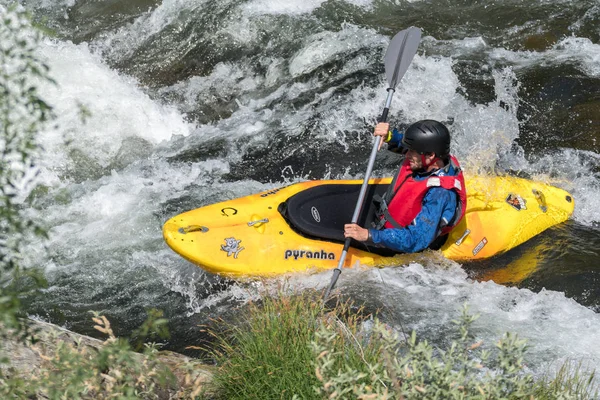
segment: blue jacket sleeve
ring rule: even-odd
[[[391,141],[387,142],[388,146],[387,149],[393,152],[401,152],[402,148],[401,144],[403,137],[403,133],[394,128],[392,131],[392,135],[390,140]]]
[[[412,224],[402,229],[391,228],[380,230],[370,229],[371,238],[373,242],[398,252],[409,253],[419,252],[427,248],[436,237],[440,226],[440,221],[445,220],[446,224],[453,219],[456,210],[457,202],[457,196],[453,191],[438,187],[434,187],[429,190],[423,199],[423,206],[420,212],[415,219]]]

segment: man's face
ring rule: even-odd
[[[408,150],[405,157],[409,162],[411,170],[414,172],[421,170],[427,170],[431,166],[434,161],[435,157],[436,157],[434,153],[427,153],[422,156],[416,151],[412,150]],[[423,164],[423,160],[425,161],[425,165]]]
[[[416,171],[421,170],[423,167],[421,156],[421,154],[413,150],[408,150],[405,156],[408,161],[410,165],[410,167],[413,172]]]

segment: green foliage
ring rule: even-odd
[[[214,352],[215,358],[221,366],[214,382],[221,397],[225,399],[270,398],[291,398],[293,393],[309,394],[313,392],[312,386],[318,382],[308,367],[313,356],[306,344],[313,338],[316,317],[320,312],[318,304],[313,302],[304,302],[295,298],[282,298],[280,302],[270,298],[265,298],[261,310],[260,305],[252,303],[247,309],[241,312],[246,318],[234,324],[224,324],[225,332],[211,332],[216,338],[217,348]]]
[[[163,339],[169,338],[170,334],[167,327],[168,321],[167,319],[163,318],[163,311],[155,309],[148,309],[148,317],[141,327],[136,330],[132,333],[132,337],[135,338],[134,345],[135,350],[138,351],[144,347],[144,342],[148,339],[154,340],[158,338]]]
[[[558,399],[565,400],[596,399],[600,398],[600,392],[597,384],[595,372],[589,373],[584,369],[581,362],[575,363],[567,361],[561,367],[555,377],[544,376],[537,382],[535,390],[535,397],[539,399]]]
[[[358,385],[353,381],[364,378],[358,371],[345,371],[341,374],[332,367],[332,361],[341,354],[330,351],[329,343],[335,334],[326,324],[320,325],[317,340],[313,342],[313,350],[317,357],[316,366],[322,385],[318,389],[321,396],[331,398],[362,398],[449,399],[478,398],[509,399],[529,398],[532,393],[533,380],[531,376],[522,373],[522,355],[525,348],[524,342],[511,335],[506,336],[497,343],[499,354],[495,360],[490,360],[490,353],[482,349],[481,342],[474,343],[469,333],[469,328],[476,318],[469,315],[465,309],[460,320],[456,322],[460,336],[446,350],[436,349],[426,341],[418,341],[415,331],[407,341],[400,341],[396,333],[378,321],[375,322],[369,341],[373,343],[381,356],[377,363],[371,365],[372,374],[369,382]]]
[[[493,352],[484,350],[481,342],[474,342],[470,334],[470,326],[477,317],[469,315],[466,305],[459,321],[455,321],[460,336],[446,349],[436,349],[425,341],[418,341],[414,331],[408,341],[400,341],[393,330],[376,320],[369,341],[380,355],[379,360],[368,368],[372,371],[368,382],[364,382],[365,374],[357,370],[336,368],[336,359],[344,356],[343,352],[335,351],[331,345],[338,333],[324,322],[318,327],[317,339],[311,343],[316,358],[316,373],[321,383],[316,390],[322,398],[335,399],[339,398],[372,399],[573,399],[596,398],[591,395],[594,384],[594,374],[586,379],[563,370],[564,376],[551,380],[535,382],[532,375],[524,371],[523,362],[526,344],[515,335],[507,333],[497,343]],[[574,397],[569,393],[578,393]]]
[[[0,287],[0,327],[4,327],[4,329],[0,329],[0,340],[4,340],[8,336],[13,334],[10,330],[20,327],[20,322],[18,316],[20,309],[20,303],[17,297],[4,294]],[[0,364],[5,363],[5,359],[0,357]],[[2,355],[0,351],[0,356]]]
[[[52,82],[48,74],[48,67],[36,57],[36,50],[41,35],[32,27],[28,15],[17,5],[7,9],[0,6],[0,94],[0,322],[4,327],[25,333],[23,319],[18,318],[20,307],[19,295],[35,290],[44,285],[42,275],[33,270],[23,271],[20,267],[22,248],[27,239],[33,236],[46,236],[45,232],[32,217],[25,212],[22,206],[23,199],[34,184],[36,172],[35,165],[39,150],[36,140],[36,135],[53,117],[51,108],[39,95],[35,82],[45,81]]]
[[[314,386],[319,383],[312,368],[313,356],[308,343],[315,339],[317,321],[323,316],[322,303],[319,299],[320,293],[306,292],[300,295],[279,298],[265,297],[260,304],[250,304],[247,310],[240,310],[243,320],[230,323],[221,322],[225,332],[210,331],[218,342],[214,354],[220,367],[214,379],[215,389],[220,398],[233,399],[259,398],[263,399],[296,398],[315,398]],[[339,327],[349,334],[341,336],[333,345],[341,351],[345,351],[345,358],[339,362],[339,368],[348,365],[358,368],[365,366],[365,355],[356,343],[359,339],[351,336],[358,331],[356,312],[351,314],[349,304],[339,304],[327,317],[334,321],[340,321]],[[341,318],[345,318],[345,323],[341,323]]]
[[[154,395],[157,383],[164,385],[173,382],[173,377],[167,369],[156,361],[156,349],[151,346],[147,347],[143,358],[132,351],[126,340],[116,338],[107,319],[101,315],[93,318],[96,324],[95,328],[109,337],[94,355],[65,344],[59,346],[54,357],[49,360],[50,365],[44,369],[40,377],[40,384],[41,392],[46,394],[50,398],[109,398],[118,395],[121,399],[150,398],[158,398]]]
[[[28,372],[8,368],[0,369],[0,398],[94,399],[127,399],[194,398],[202,393],[204,381],[195,371],[196,364],[170,366],[185,376],[178,383],[170,368],[158,358],[158,352],[155,346],[146,345],[142,354],[133,352],[127,340],[115,337],[107,318],[97,315],[92,319],[96,324],[94,328],[108,336],[103,343],[94,345],[84,344],[79,341],[63,340],[61,331],[54,330],[41,332],[40,340],[30,345],[30,349],[37,353],[43,361],[41,365]]]
[[[39,148],[36,142],[36,135],[53,118],[52,109],[39,95],[36,83],[42,81],[53,82],[48,73],[48,67],[35,55],[40,38],[39,32],[31,27],[30,21],[26,13],[15,6],[7,10],[1,9],[0,38],[0,63],[3,67],[0,71],[0,239],[0,265],[4,273],[17,268],[20,257],[20,247],[24,237],[28,234],[43,235],[44,231],[34,220],[26,215],[19,206],[24,192],[31,188],[27,186],[33,183],[35,175],[35,162],[39,152]],[[2,283],[7,278],[4,274]]]

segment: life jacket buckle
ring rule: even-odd
[[[387,204],[385,198],[377,194],[373,196],[373,202],[375,206],[375,220],[371,222],[371,225],[374,229],[381,230],[384,226],[387,221],[385,217],[385,212],[387,209]]]

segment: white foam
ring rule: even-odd
[[[454,62],[451,58],[443,57],[424,57],[417,55],[401,82],[396,91],[396,95],[393,101],[394,113],[405,115],[406,120],[412,122],[425,119],[447,120],[451,113],[452,109],[458,106],[464,107],[465,100],[455,92],[460,85],[458,78],[452,69]]]
[[[373,7],[373,0],[345,0],[345,2],[367,10],[371,10]]]
[[[413,62],[397,87],[390,111],[390,118],[402,122],[429,118],[446,120],[458,103],[468,105],[462,97],[456,94],[456,89],[459,84],[458,79],[452,70],[453,61],[449,58],[441,57],[424,57],[416,55]],[[387,92],[387,84],[382,76],[380,85],[376,87],[365,85],[358,86],[343,96],[331,96],[336,87],[329,87],[301,110],[305,114],[310,115],[316,112],[321,116],[318,128],[313,131],[313,135],[323,140],[334,141],[344,148],[349,148],[349,143],[356,139],[356,135],[370,135],[370,132],[364,130],[364,121],[370,121],[374,125],[382,111]],[[390,39],[366,33],[367,39],[349,40],[348,44],[340,45],[343,41],[335,38],[336,46],[329,50],[329,59],[334,58],[344,50],[344,46],[357,49],[372,46],[384,47]],[[382,61],[367,55],[359,55],[347,61],[339,72],[339,78],[358,71],[365,70]],[[321,83],[313,78],[307,82],[296,83],[288,91],[288,98],[313,89]],[[291,71],[304,71],[304,64],[309,68],[313,68],[304,56],[310,54],[305,48],[296,54],[293,60],[298,63]],[[345,33],[344,35],[352,37],[352,34]],[[311,43],[307,48],[314,48]],[[355,29],[348,26],[349,31]]]
[[[454,122],[451,129],[453,133],[453,151],[461,159],[463,167],[469,174],[486,173],[492,173],[500,163],[503,168],[514,168],[514,164],[523,161],[523,154],[515,154],[511,151],[514,140],[519,137],[519,122],[517,117],[519,84],[512,69],[508,68],[501,71],[494,71],[496,99],[488,104],[470,105],[464,102],[458,102],[452,112],[454,116]]]
[[[172,107],[161,105],[151,99],[139,87],[137,81],[112,70],[96,55],[92,54],[86,44],[75,45],[69,42],[46,40],[41,49],[41,54],[47,61],[57,85],[43,85],[40,90],[43,96],[53,106],[58,119],[59,129],[45,131],[38,137],[46,152],[44,161],[49,169],[62,169],[69,163],[67,156],[70,151],[77,149],[101,166],[107,166],[119,150],[125,138],[138,138],[152,145],[168,140],[175,135],[188,135],[193,127],[185,121],[181,114]],[[83,105],[92,114],[83,122],[79,113],[79,105]]]
[[[508,62],[515,65],[516,68],[526,68],[539,65],[551,65],[572,64],[590,77],[600,77],[600,44],[595,44],[589,38],[569,37],[560,41],[547,50],[539,52],[533,51],[511,51],[501,48],[496,48],[490,51],[489,56],[491,60],[497,61]]]
[[[596,4],[589,8],[580,19],[577,20],[569,26],[569,31],[573,32],[577,32],[587,23],[591,23],[597,26],[596,22],[600,13],[600,5]]]
[[[600,166],[600,155],[591,151],[569,149],[565,148],[539,157],[523,169],[533,175],[533,179],[543,181],[566,190],[572,194],[575,200],[575,207],[573,218],[578,222],[587,226],[592,226],[600,222],[600,210],[598,206],[598,198],[600,198],[600,175],[591,171],[597,171]]]
[[[458,58],[462,56],[468,56],[488,50],[489,46],[483,37],[479,36],[473,37],[466,37],[462,39],[439,40],[431,36],[426,36],[422,38],[422,46],[425,48],[435,48],[435,52],[449,57]]]
[[[94,48],[99,48],[108,58],[116,60],[127,57],[140,48],[147,39],[163,31],[166,27],[171,26],[178,28],[185,26],[194,15],[194,11],[203,7],[206,0],[199,0],[192,3],[185,0],[163,0],[154,8],[136,18],[131,24],[124,25],[114,32],[104,34],[95,39],[93,43]]]
[[[171,291],[180,295],[185,299],[186,317],[210,312],[214,315],[224,312],[230,307],[232,301],[238,304],[258,300],[259,296],[256,291],[246,290],[244,284],[234,283],[228,286],[226,290],[219,290],[219,284],[225,279],[208,275],[197,267],[183,260],[168,249],[157,253],[137,252],[133,255],[143,264],[153,265],[159,275],[164,286]]]
[[[274,0],[254,0],[247,3],[243,6],[243,10],[248,13],[255,15],[296,15],[307,14],[312,12],[323,4],[326,0],[290,0],[286,1]]]
[[[310,36],[305,40],[305,44],[302,49],[293,56],[289,63],[289,73],[293,77],[309,73],[322,65],[339,58],[343,54],[363,48],[367,48],[380,46],[385,43],[385,39],[372,30],[359,27],[349,24],[344,24],[340,31],[333,32],[327,31],[318,33]]]
[[[193,76],[185,81],[179,82],[169,87],[160,90],[161,95],[173,93],[183,98],[179,106],[184,112],[191,112],[195,110],[199,103],[211,103],[217,98],[242,98],[247,93],[255,90],[263,84],[264,78],[253,73],[251,69],[246,64],[239,65],[231,63],[217,63],[210,74],[205,76]],[[271,79],[278,79],[271,75]],[[275,74],[274,70],[270,73]]]
[[[64,9],[69,8],[67,7],[72,7],[76,4],[76,0],[32,0],[27,2],[28,7],[45,9],[54,10],[59,6]]]

